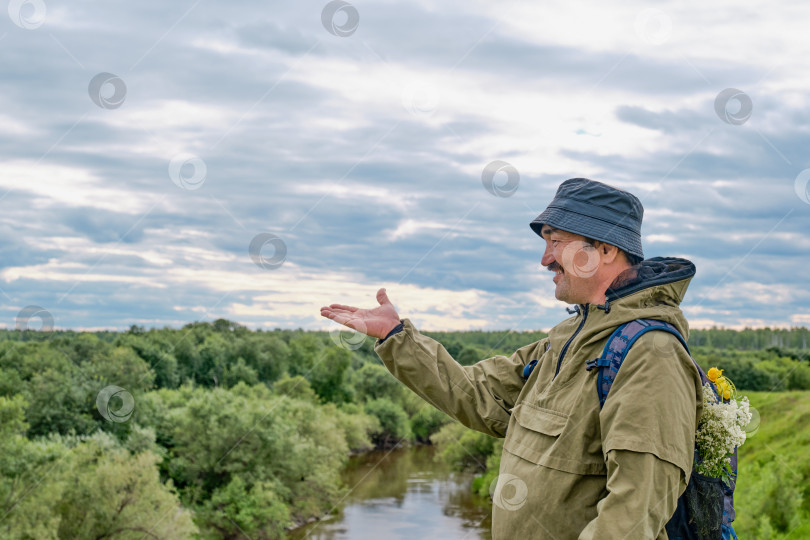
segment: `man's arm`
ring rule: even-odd
[[[470,366],[463,366],[456,362],[440,343],[418,332],[409,319],[402,319],[403,329],[376,343],[375,351],[392,374],[426,401],[468,427],[498,437],[504,437],[510,413],[524,384],[522,371],[530,356],[537,359],[536,351],[544,351],[547,338],[518,350],[510,357],[500,355],[489,358]]]
[[[607,482],[608,496],[597,503],[597,517],[589,523],[579,536],[579,540],[644,539],[657,539],[677,507],[677,499],[686,487],[686,481],[680,468],[651,454],[622,450],[610,450],[607,457],[608,478]]]
[[[640,337],[628,353],[615,379],[600,415],[603,451],[606,457],[608,495],[597,504],[598,515],[581,533],[579,540],[633,538],[658,538],[677,506],[677,499],[684,491],[692,469],[694,438],[698,418],[702,410],[702,388],[699,374],[686,351],[674,336],[660,332],[650,332]]]

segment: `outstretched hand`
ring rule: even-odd
[[[400,323],[400,319],[393,305],[388,298],[385,289],[380,288],[377,293],[376,298],[380,306],[372,309],[360,309],[356,307],[339,304],[332,304],[328,307],[321,307],[321,315],[369,336],[381,339],[386,337],[390,331]]]

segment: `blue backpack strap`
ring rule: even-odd
[[[601,408],[604,403],[621,365],[628,351],[635,341],[648,331],[657,330],[663,330],[671,333],[677,337],[690,355],[688,345],[676,328],[671,324],[663,321],[652,319],[637,319],[621,325],[611,334],[603,350],[601,357],[586,362],[586,367],[588,371],[598,367],[599,371],[597,383],[597,390]]]

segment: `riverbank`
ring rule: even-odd
[[[366,452],[351,458],[341,474],[341,479],[348,490],[338,508],[324,519],[287,531],[290,540],[360,540],[386,538],[455,538],[459,537],[489,539],[491,508],[489,499],[476,496],[472,490],[473,472],[453,472],[446,463],[436,458],[436,448],[426,444]]]
[[[397,450],[403,450],[419,446],[433,446],[432,444],[419,441],[407,441],[388,446],[382,445],[375,447],[371,447],[349,450],[347,455],[349,459],[355,458],[376,452],[389,452]],[[285,528],[285,532],[289,533],[295,530],[315,522],[333,519],[335,513],[327,513],[320,516],[313,516],[295,523]]]

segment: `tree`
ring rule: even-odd
[[[93,390],[94,384],[73,363],[66,359],[60,370],[49,367],[36,374],[27,382],[22,390],[28,404],[26,411],[26,419],[29,425],[28,436],[31,437],[47,435],[52,432],[66,434],[72,431],[78,434],[89,434],[97,425]]]
[[[200,364],[199,371],[197,375],[199,381],[207,386],[218,386],[223,383],[225,370],[230,360],[230,345],[222,335],[221,333],[211,333],[205,340],[199,348]]]
[[[58,509],[61,518],[58,534],[60,539],[118,538],[157,538],[161,539],[190,538],[197,530],[188,511],[181,508],[171,483],[165,485],[160,481],[157,465],[161,458],[148,450],[132,455],[104,433],[100,432],[74,449],[70,461],[61,473],[65,481]]]
[[[218,536],[226,538],[238,538],[242,537],[276,539],[283,538],[285,527],[292,523],[288,508],[283,502],[276,491],[278,487],[272,482],[258,482],[249,487],[241,476],[234,476],[227,485],[214,491],[211,498],[204,503],[199,513],[201,520],[218,533]]]
[[[289,362],[288,371],[291,376],[298,375],[308,376],[323,346],[322,342],[317,336],[306,333],[298,333],[290,339],[289,346]]]
[[[231,494],[240,492],[239,484],[228,487],[238,476],[244,483],[243,491],[264,501],[264,491],[270,488],[289,509],[291,518],[297,522],[323,513],[333,506],[340,496],[339,471],[347,458],[348,448],[344,434],[334,416],[328,416],[316,404],[273,394],[264,384],[250,386],[240,383],[231,389],[216,388],[211,390],[193,389],[186,397],[185,405],[168,416],[171,433],[167,438],[171,439],[169,474],[179,489],[184,503],[214,520],[198,522],[203,529],[216,529],[220,514],[205,513],[207,509],[228,507]],[[220,494],[219,503],[211,507],[215,494]],[[265,523],[269,531],[278,523]]]
[[[353,384],[358,397],[363,400],[372,400],[385,397],[395,400],[399,398],[402,392],[403,386],[384,366],[373,363],[367,363],[353,374],[352,379]]]
[[[263,336],[256,346],[258,350],[256,354],[254,367],[257,371],[260,380],[267,383],[275,381],[282,376],[283,373],[287,372],[290,360],[290,348],[283,340],[275,336]]]
[[[374,416],[379,420],[380,426],[380,431],[372,434],[372,441],[379,447],[385,448],[398,445],[403,442],[407,442],[410,437],[410,428],[407,415],[401,407],[387,398],[379,398],[367,402],[365,406],[365,412],[370,415]]]
[[[11,399],[0,397],[0,515],[0,537],[18,539],[41,539],[140,538],[144,536],[161,539],[189,538],[197,532],[188,512],[182,509],[171,485],[161,483],[156,464],[161,458],[149,450],[131,454],[108,434],[99,431],[89,437],[55,437],[31,442],[22,435],[26,428],[23,413],[25,403],[21,395]]]
[[[469,468],[484,470],[486,466],[487,458],[492,453],[496,438],[480,432],[469,429],[457,422],[445,424],[435,435],[431,436],[431,440],[437,447],[443,460],[458,470]]]
[[[432,406],[424,404],[417,412],[414,416],[412,416],[410,421],[412,432],[417,441],[426,443],[430,441],[430,437],[435,433],[443,426],[451,421],[451,418],[441,411]]]
[[[60,518],[53,510],[58,504],[62,485],[57,475],[48,476],[49,471],[59,472],[56,466],[63,462],[68,450],[64,445],[50,441],[31,442],[24,435],[28,428],[25,418],[26,401],[21,394],[12,398],[0,397],[0,517],[0,537],[18,539],[56,539]]]
[[[245,360],[241,357],[238,357],[235,363],[232,363],[225,367],[223,382],[226,387],[231,387],[240,382],[250,385],[257,384],[258,382],[258,375],[254,369],[246,364]]]
[[[333,347],[322,350],[307,376],[313,389],[323,401],[337,403],[351,401],[351,391],[346,384],[346,372],[351,363],[351,356],[350,351],[337,347]]]
[[[167,351],[172,347],[167,343],[160,343],[155,341],[152,334],[134,333],[122,334],[115,342],[115,346],[122,346],[131,348],[146,362],[155,374],[155,385],[160,388],[176,388],[180,382],[180,375],[178,371],[178,362],[174,355]]]
[[[465,345],[461,351],[456,359],[461,365],[472,365],[478,362],[484,358],[484,353],[477,347],[469,345]]]

